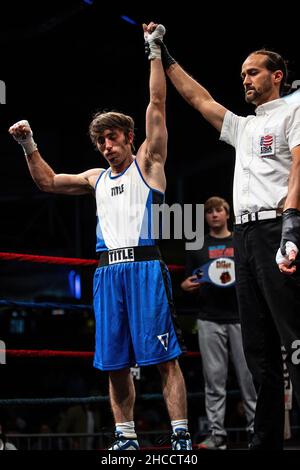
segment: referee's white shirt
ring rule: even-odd
[[[283,207],[288,192],[288,181],[292,160],[291,151],[295,146],[300,145],[300,104],[289,104],[283,99],[277,99],[256,107],[256,114],[245,117],[238,116],[230,111],[226,111],[221,132],[220,139],[235,147],[236,151],[236,158],[234,178],[233,199],[235,216],[239,216],[244,213],[279,208]]]

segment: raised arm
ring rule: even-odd
[[[33,134],[28,122],[26,121],[20,121],[9,128],[9,132],[19,144],[23,147],[30,173],[35,183],[41,190],[46,192],[73,195],[87,194],[93,192],[97,179],[102,170],[98,168],[89,170],[80,174],[75,175],[69,174],[56,174],[50,166],[42,158],[33,139]]]
[[[149,87],[150,93],[150,98],[146,113],[146,133],[147,153],[153,158],[165,163],[167,155],[167,133],[165,112],[166,90],[166,85],[165,74],[162,65],[161,60],[155,59],[151,61],[150,68],[151,66]]]
[[[160,46],[153,43],[153,37],[162,37],[166,29],[161,25],[157,26],[152,22],[148,26],[144,25],[145,38],[149,38],[150,50],[149,58],[150,62],[149,95],[150,93],[149,103],[146,113],[146,138],[137,155],[137,161],[141,166],[145,177],[148,184],[157,189],[164,191],[165,185],[164,165],[167,157],[167,134],[165,110],[166,94],[166,79],[160,56],[161,56]]]
[[[208,91],[201,85],[184,71],[184,70],[170,55],[164,43],[161,43],[162,53],[162,59],[166,72],[174,86],[187,102],[202,114],[205,119],[209,122],[219,131],[221,131],[224,117],[227,110],[224,106],[215,101]]]

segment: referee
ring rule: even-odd
[[[221,139],[236,148],[236,160],[233,193],[235,217],[235,251],[237,290],[245,354],[258,394],[253,438],[250,449],[282,449],[284,425],[284,389],[281,350],[281,343],[286,347],[290,375],[298,401],[300,397],[300,353],[298,343],[300,339],[300,278],[296,259],[300,245],[300,104],[291,104],[280,98],[287,76],[286,64],[279,54],[263,49],[251,53],[242,64],[241,72],[246,102],[254,105],[256,114],[245,117],[237,116],[215,101],[208,91],[186,73],[170,55],[165,45],[161,43],[164,65],[170,80],[185,100],[202,114],[221,134]]]

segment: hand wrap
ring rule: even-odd
[[[25,132],[24,131],[19,133],[20,134],[12,134],[13,138],[22,146],[25,154],[27,156],[31,154],[36,150],[37,150],[37,145],[34,141],[33,138],[33,134],[28,121],[26,120],[21,120],[13,125],[11,129],[17,128],[21,125],[29,127],[29,131]]]
[[[281,251],[282,255],[286,256],[286,242],[292,242],[296,245],[297,249],[300,245],[300,212],[298,209],[290,208],[284,211],[282,215],[282,234],[280,246]]]
[[[162,40],[160,39],[156,39],[155,42],[160,45],[161,49],[161,58],[163,65],[164,69],[166,70],[172,65],[176,63],[176,61],[170,54],[166,46]]]
[[[166,31],[165,27],[163,25],[159,24],[156,28],[151,34],[147,32],[144,33],[145,45],[145,50],[148,55],[149,60],[157,59],[161,59],[161,49],[160,45],[156,43],[156,39],[162,41],[164,35]]]

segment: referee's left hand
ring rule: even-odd
[[[292,264],[295,260],[299,251],[297,246],[292,242],[288,241],[286,244],[285,249],[286,253],[287,254],[283,255],[280,248],[278,250],[276,256],[276,262],[278,265],[279,270],[283,273],[290,275],[294,273],[295,273],[296,269],[297,269],[295,265]]]

